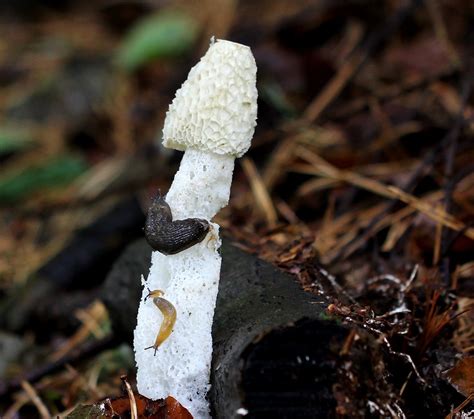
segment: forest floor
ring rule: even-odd
[[[474,390],[474,6],[471,0],[458,0],[240,1],[163,2],[156,10],[148,1],[24,1],[0,5],[0,310],[0,417],[64,417],[79,404],[91,404],[122,394],[123,374],[134,387],[134,362],[130,342],[113,335],[110,318],[100,298],[100,288],[114,261],[131,241],[143,236],[144,215],[155,190],[167,191],[181,156],[160,146],[161,128],[168,105],[189,71],[207,49],[211,35],[250,45],[257,61],[259,99],[258,124],[250,151],[237,163],[230,203],[215,219],[234,243],[294,276],[304,289],[326,299],[328,314],[357,327],[346,337],[338,381],[331,389],[334,400],[333,417],[473,417]],[[350,352],[359,339],[357,329],[373,335],[379,345],[372,352],[378,378],[365,373]]]

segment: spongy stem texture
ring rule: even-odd
[[[171,395],[190,411],[194,418],[209,418],[209,408],[206,397],[209,387],[210,368],[212,353],[212,323],[218,288],[221,260],[218,250],[220,243],[218,235],[218,225],[213,224],[213,231],[200,243],[178,254],[167,256],[153,251],[151,268],[144,289],[139,309],[134,339],[135,358],[137,365],[137,386],[141,394],[152,399],[164,398]],[[209,220],[228,202],[234,164],[234,157],[190,149],[185,153],[166,198],[175,220],[193,217],[205,218]],[[159,348],[155,356],[153,350],[144,349],[153,344],[162,321],[162,315],[150,299],[143,301],[148,293],[147,288],[151,290],[159,289],[164,291],[164,297],[174,305],[177,311],[177,319],[172,334]]]

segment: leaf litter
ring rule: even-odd
[[[163,410],[168,402],[155,405],[133,391],[133,378],[122,397],[120,375],[133,376],[133,361],[120,336],[114,336],[98,296],[105,273],[127,241],[140,236],[140,217],[131,217],[116,247],[110,234],[105,244],[90,249],[98,258],[82,258],[77,246],[67,244],[85,239],[83,229],[93,234],[102,225],[115,222],[113,207],[134,196],[145,210],[155,188],[167,189],[179,159],[157,145],[162,121],[171,97],[208,42],[196,34],[211,31],[251,45],[259,65],[259,87],[262,91],[257,132],[249,155],[236,168],[231,203],[216,218],[231,241],[291,274],[305,290],[325,297],[327,315],[355,326],[344,342],[337,367],[338,381],[331,390],[335,401],[334,416],[415,417],[468,417],[472,404],[474,217],[472,51],[468,40],[473,11],[468,0],[413,2],[386,2],[375,9],[370,1],[330,2],[223,2],[224,21],[220,21],[219,8],[205,0],[199,8],[177,1],[175,15],[194,19],[188,34],[184,20],[173,21],[183,42],[165,53],[149,50],[148,35],[132,44],[133,27],[144,27],[150,16],[166,22],[168,10],[123,2],[112,7],[101,2],[88,8],[73,0],[60,11],[32,6],[28,16],[15,5],[6,11],[17,18],[0,23],[3,44],[0,49],[0,78],[2,126],[24,127],[32,141],[9,135],[0,158],[0,206],[0,313],[2,330],[22,338],[30,349],[18,357],[0,383],[1,409],[8,417],[69,414],[78,404],[93,406],[118,397],[129,415],[132,398],[140,405]],[[47,299],[48,291],[33,293],[26,311],[24,294],[54,271],[65,281],[55,285],[55,301]],[[68,260],[77,260],[80,272],[97,272],[93,284],[68,273]],[[131,55],[125,72],[113,63],[118,52]],[[51,308],[48,318],[38,302]],[[368,342],[365,333],[375,336],[375,343]],[[53,258],[68,252],[68,258]]]

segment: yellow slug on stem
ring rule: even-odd
[[[149,290],[149,294],[146,296],[145,300],[150,297],[152,298],[154,303],[161,312],[164,317],[154,344],[144,350],[154,348],[154,355],[156,355],[156,352],[160,345],[169,337],[172,332],[177,316],[175,307],[167,300],[163,298],[164,292],[160,290],[156,290],[152,291]]]

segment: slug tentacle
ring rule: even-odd
[[[145,228],[145,237],[152,248],[166,255],[176,254],[202,241],[206,236],[210,227],[209,221],[203,219],[191,218],[173,221],[171,210],[165,199],[159,194],[154,200],[148,212]]]
[[[167,300],[163,298],[164,292],[160,290],[156,290],[152,291],[148,290],[149,292],[145,298],[145,302],[150,296],[152,298],[154,303],[161,312],[163,316],[163,320],[158,333],[154,344],[144,349],[146,350],[149,349],[154,348],[154,355],[156,355],[156,352],[161,344],[169,337],[173,329],[176,319],[177,315],[175,307]]]

